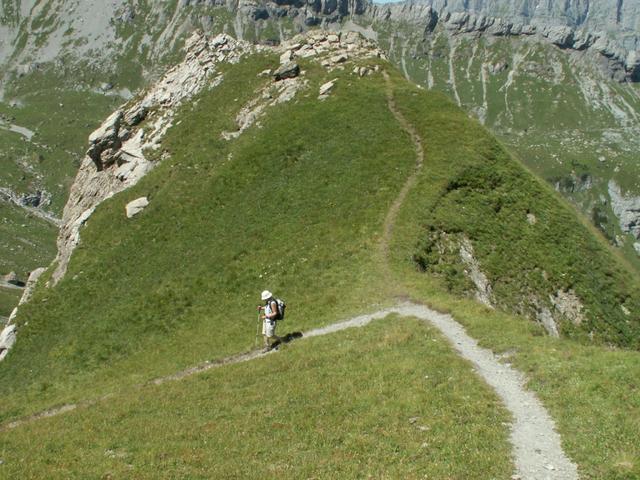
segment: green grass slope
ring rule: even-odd
[[[422,136],[426,161],[395,222],[390,252],[391,277],[378,248],[387,212],[416,164],[414,146],[388,109],[384,80],[380,74],[359,78],[345,71],[328,73],[313,62],[303,65],[310,86],[293,101],[273,108],[259,123],[231,142],[220,139],[221,132],[235,129],[233,118],[259,87],[272,80],[256,75],[278,61],[262,54],[225,69],[223,83],[182,108],[162,147],[170,155],[132,189],[105,201],[90,219],[64,279],[54,289],[40,289],[19,314],[19,341],[0,368],[1,423],[54,406],[110,394],[123,401],[108,400],[65,416],[4,432],[0,450],[9,472],[20,463],[22,447],[45,435],[40,458],[29,472],[34,478],[50,467],[60,478],[79,471],[85,476],[107,475],[145,477],[162,465],[179,477],[197,477],[214,468],[223,476],[269,454],[263,448],[255,458],[249,455],[276,431],[282,449],[289,437],[317,443],[318,456],[293,446],[286,451],[292,460],[309,462],[328,477],[353,477],[355,465],[365,465],[374,477],[392,470],[399,475],[465,478],[464,467],[508,479],[504,429],[485,429],[487,419],[503,418],[492,397],[475,385],[465,364],[448,361],[449,352],[436,337],[431,355],[423,340],[424,328],[410,322],[387,331],[382,325],[332,338],[301,341],[264,361],[224,368],[180,383],[139,390],[136,386],[208,359],[217,359],[253,348],[259,291],[267,287],[288,300],[288,318],[280,328],[287,331],[303,330],[396,302],[398,293],[453,312],[482,344],[506,355],[531,378],[531,383],[558,422],[565,447],[587,478],[632,478],[638,471],[635,435],[640,409],[636,401],[638,354],[605,345],[638,346],[637,280],[561,199],[508,155],[498,142],[443,96],[412,87],[386,63],[398,108]],[[583,325],[561,322],[564,339],[548,338],[537,324],[509,313],[533,295],[545,300],[559,288],[574,290],[585,304]],[[433,258],[432,232],[468,238],[494,290],[500,309],[493,311],[470,300],[472,289],[457,258],[449,252]],[[444,426],[426,425],[433,434],[421,443],[436,444],[434,460],[414,457],[417,437],[402,438],[406,417],[455,418]],[[425,355],[433,376],[451,362],[453,384],[439,383],[443,398],[415,397],[415,367]],[[277,405],[291,409],[291,422],[279,408],[272,411],[278,420],[248,419],[240,414],[264,409],[262,377],[283,386],[272,390]],[[376,398],[387,423],[375,423],[375,415],[343,424],[344,396],[359,408]],[[123,206],[144,194],[151,203],[140,215],[127,220]],[[309,473],[293,461],[261,472],[295,477]],[[239,456],[215,467],[208,456],[223,453],[230,432],[238,433],[227,447]],[[459,424],[478,403],[486,405],[469,431]],[[396,452],[394,465],[380,465],[367,450],[374,444],[382,456]],[[317,101],[318,85],[338,77],[329,99]],[[306,417],[307,399],[316,399],[327,408]],[[395,397],[375,381],[381,377],[407,395]],[[343,441],[356,453],[344,458],[330,449]],[[450,451],[471,437],[478,442],[460,455]],[[496,449],[496,460],[482,461],[486,445]],[[456,413],[444,413],[438,406],[451,402]],[[329,425],[316,436],[319,418]],[[307,417],[308,423],[298,431],[291,428]],[[536,225],[527,223],[527,213],[536,215]]]
[[[326,77],[317,67],[309,66],[310,94],[270,112],[261,129],[253,128],[231,143],[220,139],[220,132],[235,128],[232,119],[258,85],[271,80],[257,78],[257,73],[274,63],[274,58],[254,58],[230,69],[222,85],[184,109],[181,122],[169,132],[163,147],[173,154],[133,189],[101,205],[82,233],[82,240],[64,280],[54,290],[41,290],[30,306],[24,307],[20,341],[1,371],[4,387],[41,405],[61,395],[60,390],[79,388],[93,390],[100,384],[136,382],[145,377],[165,373],[207,358],[219,357],[251,347],[259,292],[266,287],[282,294],[290,304],[292,329],[319,325],[385,301],[385,282],[378,272],[376,242],[387,209],[411,167],[413,154],[411,145],[387,108],[382,77],[356,81],[344,73],[333,97],[320,103],[313,94]],[[124,204],[141,195],[148,195],[151,203],[143,214],[129,221],[124,214]],[[35,407],[34,403],[19,401],[13,414]],[[11,408],[4,408],[5,416],[12,416]],[[58,318],[54,325],[47,319]]]
[[[550,188],[525,169],[479,124],[471,121],[447,99],[437,94],[423,95],[408,85],[397,90],[397,105],[417,128],[425,143],[425,165],[417,186],[408,200],[401,223],[406,233],[397,236],[396,257],[400,260],[410,257],[418,269],[441,278],[444,289],[459,294],[474,290],[459,252],[463,239],[469,240],[483,272],[491,283],[497,306],[511,312],[536,316],[539,302],[547,302],[560,291],[574,291],[583,305],[583,321],[572,321],[560,312],[556,312],[561,332],[572,337],[606,342],[636,349],[640,348],[640,292],[637,276],[587,223]]]
[[[0,444],[3,476],[25,478],[157,478],[159,470],[166,478],[414,478],[509,478],[512,467],[505,423],[509,418],[489,388],[477,379],[439,336],[420,321],[395,318],[379,321],[363,329],[292,343],[289,348],[267,358],[214,370],[176,383],[147,387],[95,408],[33,424],[12,432]],[[45,439],[33,445],[33,437]],[[99,435],[93,430],[101,424]]]

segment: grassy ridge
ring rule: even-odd
[[[581,478],[633,479],[640,477],[640,449],[636,441],[640,418],[639,387],[636,377],[640,367],[638,352],[593,345],[585,345],[568,338],[554,339],[547,336],[541,326],[459,297],[454,286],[462,282],[462,267],[457,263],[422,272],[410,261],[424,244],[424,238],[434,224],[443,229],[456,228],[470,236],[483,269],[495,281],[516,284],[527,281],[529,268],[519,271],[513,267],[534,258],[548,269],[565,267],[578,286],[604,280],[606,286],[591,292],[605,308],[607,298],[615,300],[615,291],[634,288],[634,279],[607,250],[604,242],[597,240],[556,197],[514,162],[506,160],[496,144],[481,127],[470,122],[447,100],[434,94],[426,95],[398,80],[397,103],[404,115],[412,121],[422,135],[426,156],[424,170],[416,188],[409,196],[397,222],[392,250],[396,274],[412,297],[426,302],[437,309],[452,313],[482,345],[503,356],[529,378],[529,387],[537,393],[556,421],[563,440],[563,447],[579,467]],[[500,157],[504,160],[503,168],[493,168],[497,187],[510,178],[531,178],[529,183],[515,183],[519,188],[497,190],[500,195],[481,197],[472,188],[460,189],[453,204],[444,199],[451,191],[447,186],[463,177],[476,179],[481,190],[485,162],[494,166]],[[533,205],[544,212],[545,229],[554,226],[562,233],[549,236],[527,236],[526,208]],[[503,248],[504,258],[514,262],[498,276],[491,275],[492,261],[482,253]],[[514,226],[522,225],[525,232],[518,237],[493,208],[496,197],[502,201],[502,210],[517,212]],[[576,252],[570,255],[572,262],[567,268],[555,248],[570,250],[567,243],[576,250],[585,243],[594,253],[579,260]],[[611,332],[606,316],[600,327],[602,332]],[[557,222],[569,222],[572,231],[565,231]],[[573,331],[572,338],[583,339],[583,334]],[[506,240],[513,242],[508,250]],[[620,308],[614,303],[613,311]]]
[[[186,107],[175,127],[168,133],[164,146],[172,155],[131,190],[104,203],[90,219],[64,281],[51,291],[41,291],[21,313],[20,341],[0,374],[6,401],[2,406],[5,419],[56,401],[108,391],[211,358],[217,358],[252,347],[259,291],[266,288],[282,293],[290,304],[290,328],[298,330],[327,322],[384,302],[385,282],[378,274],[376,247],[385,213],[414,161],[411,145],[387,108],[382,77],[358,79],[346,73],[340,74],[334,95],[324,103],[316,100],[318,85],[326,81],[324,71],[308,66],[309,95],[300,94],[294,104],[275,107],[261,128],[252,128],[233,142],[222,141],[220,131],[233,129],[236,112],[267,79],[257,78],[257,73],[275,63],[273,58],[257,57],[229,69],[221,86]],[[148,194],[151,204],[142,214],[129,221],[123,213],[127,201]],[[53,328],[48,318],[62,319]]]
[[[505,424],[508,416],[493,393],[431,328],[416,320],[394,318],[379,321],[361,330],[357,329],[293,343],[278,354],[244,364],[232,365],[172,384],[147,388],[89,409],[16,429],[0,445],[3,475],[25,478],[119,478],[157,478],[158,471],[170,478],[427,478],[509,478],[513,469]],[[36,436],[45,439],[33,444]]]
[[[425,141],[426,159],[422,176],[401,222],[406,230],[404,245],[398,243],[397,256],[411,257],[424,271],[439,276],[449,291],[463,293],[473,289],[460,258],[459,245],[463,238],[469,239],[483,271],[489,279],[498,305],[513,312],[536,315],[536,303],[546,302],[559,291],[574,291],[584,306],[582,324],[576,325],[566,317],[558,327],[563,333],[577,338],[596,340],[638,349],[640,345],[640,291],[636,277],[624,267],[603,241],[582,224],[573,209],[563,204],[555,193],[511,158],[503,147],[477,123],[469,121],[463,113],[441,95],[424,96],[424,101],[416,102],[418,90],[406,84],[397,91],[398,105],[410,121],[414,123]],[[410,237],[420,239],[411,246]]]

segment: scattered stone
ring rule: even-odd
[[[274,73],[273,75],[276,81],[284,80],[284,79],[297,77],[300,73],[300,68],[298,64],[294,62],[287,62],[279,67]]]
[[[346,62],[349,58],[347,54],[342,53],[337,55],[336,55],[329,58],[329,62],[332,64],[337,64]]]
[[[535,215],[531,213],[527,213],[527,221],[530,225],[534,225],[537,223],[537,219]]]
[[[337,79],[330,80],[332,81],[327,82],[320,86],[319,93],[320,96],[326,96],[333,88]]]
[[[146,208],[149,204],[147,197],[141,197],[137,199],[130,202],[126,205],[126,213],[128,219],[136,215]]]
[[[258,77],[268,77],[272,75],[272,71],[271,69],[268,69],[264,70],[258,74]]]
[[[13,271],[8,274],[4,276],[3,277],[3,281],[10,284],[17,285],[20,283],[17,274]]]
[[[417,423],[417,421],[421,418],[419,417],[412,417],[410,418],[409,419],[409,423],[413,425],[413,424]]]

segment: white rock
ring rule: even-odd
[[[325,95],[329,93],[332,89],[334,86],[337,79],[334,79],[320,86],[319,93],[320,96]]]
[[[0,361],[4,359],[9,351],[13,346],[15,344],[16,338],[15,332],[16,328],[15,324],[11,324],[4,328],[0,335]]]
[[[329,59],[330,62],[334,64],[341,63],[342,63],[348,60],[349,57],[345,54],[343,53],[334,56]]]
[[[126,213],[128,219],[134,216],[139,213],[146,208],[149,204],[147,197],[141,197],[137,199],[130,202],[126,205]]]
[[[280,64],[284,64],[289,62],[292,61],[293,57],[293,51],[291,50],[286,50],[280,57]]]

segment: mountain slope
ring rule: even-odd
[[[12,468],[21,460],[20,448],[53,424],[56,437],[79,419],[63,449],[60,477],[87,468],[105,469],[122,446],[115,440],[122,431],[137,433],[122,442],[126,448],[180,461],[185,477],[203,467],[195,458],[162,452],[162,430],[183,431],[178,418],[185,409],[196,413],[194,421],[206,423],[196,412],[232,409],[250,388],[246,409],[255,411],[265,404],[259,378],[249,366],[224,373],[211,384],[193,378],[193,388],[162,386],[138,402],[139,386],[157,377],[253,348],[257,294],[267,286],[289,302],[285,331],[303,330],[394,303],[398,294],[453,310],[483,343],[510,354],[550,405],[568,439],[569,452],[587,472],[624,473],[626,467],[598,461],[599,448],[612,449],[623,458],[635,455],[633,422],[637,419],[633,382],[628,382],[637,364],[637,352],[611,350],[603,342],[638,348],[637,283],[600,238],[592,234],[553,191],[527,171],[481,126],[442,95],[412,86],[364,40],[319,33],[278,50],[240,45],[241,54],[206,66],[212,71],[203,90],[179,105],[156,105],[125,135],[158,140],[141,153],[154,165],[137,184],[102,201],[78,230],[81,239],[59,283],[45,287],[55,266],[46,274],[32,300],[18,311],[18,342],[1,367],[2,423],[60,404],[111,395],[126,400],[50,420],[7,434]],[[469,434],[477,447],[449,460],[460,470],[473,458],[473,468],[487,469],[483,448],[498,441],[496,476],[509,476],[504,431],[493,397],[478,394],[465,364],[455,365],[462,383],[438,382],[443,393],[438,405],[457,403],[450,428],[440,423],[434,436],[438,456]],[[332,373],[324,379],[348,397],[354,389],[337,358],[359,371],[358,385],[374,385],[381,373],[390,385],[402,384],[403,371],[393,370],[407,348],[420,357],[421,329],[387,331],[390,360],[364,371],[350,350],[367,350],[379,340],[335,346],[335,357],[312,357],[293,344],[302,374],[319,363]],[[82,171],[115,180],[120,169],[141,160],[122,156],[121,129],[100,129],[109,141],[98,164],[86,157]],[[384,229],[391,207],[416,167],[416,145],[389,106],[389,94],[421,140],[426,158],[387,238]],[[401,432],[409,411],[431,403],[420,397],[406,409],[393,400],[379,430]],[[504,313],[522,306],[526,315],[546,308],[562,339],[547,338],[539,324]],[[584,318],[578,325],[548,297],[560,291],[579,298]],[[276,81],[262,71],[277,68],[282,54],[299,62],[304,73],[292,79]],[[297,395],[280,398],[322,398],[332,404],[331,390],[311,388],[314,382],[285,382]],[[221,451],[174,433],[169,444],[203,455]],[[226,44],[218,38],[192,42],[201,58],[215,57]],[[104,437],[73,455],[73,443],[84,445],[105,420],[120,419]],[[630,412],[627,419],[592,417],[591,409],[574,407],[587,399],[601,411]],[[141,213],[127,219],[126,204],[144,195],[150,203]],[[428,255],[434,232],[443,240],[441,261],[435,263]],[[486,404],[481,419],[466,431],[464,412]],[[132,463],[113,466],[120,472],[135,463],[156,473],[156,464],[143,453]],[[497,310],[471,302],[481,284]],[[251,431],[252,442],[261,443],[269,435],[268,424]],[[343,425],[337,413],[331,415],[330,446]],[[148,451],[137,434],[145,423],[153,428]],[[330,464],[351,472],[358,460],[348,456]],[[31,472],[36,478],[53,458],[47,453]],[[123,112],[137,111],[143,96],[122,107]],[[237,430],[240,414],[233,410],[228,428]],[[619,380],[604,388],[613,367]],[[322,464],[329,452],[310,460]],[[389,239],[388,257],[380,246]],[[368,428],[359,424],[355,431],[363,435]],[[354,43],[366,51],[352,54]],[[322,413],[311,416],[311,422],[321,421]],[[428,414],[439,419],[437,405]],[[573,374],[589,370],[588,379]],[[167,411],[178,413],[163,423]],[[299,436],[308,438],[310,430],[303,428]],[[284,362],[282,375],[292,374]],[[448,428],[456,440],[447,439]]]

